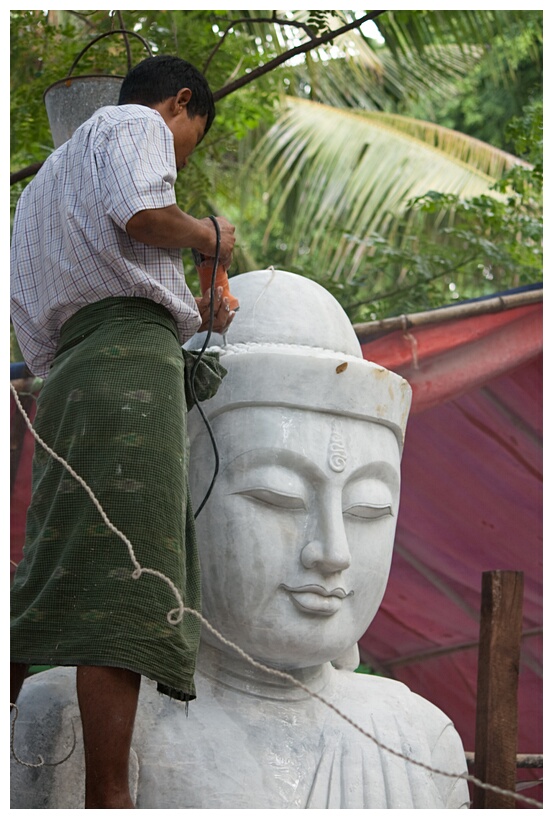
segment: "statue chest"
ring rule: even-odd
[[[139,759],[138,805],[143,808],[156,807],[209,809],[402,808],[417,807],[422,792],[425,807],[442,807],[431,781],[422,782],[420,771],[382,750],[319,703],[307,700],[281,703],[260,698],[237,696],[219,691],[219,697],[191,705],[188,717],[171,703],[162,702],[160,707],[175,710],[172,720],[161,712],[147,730],[138,722],[133,744]],[[393,720],[393,735],[382,725],[376,726],[368,714],[365,725],[399,750],[420,755],[423,749],[413,748],[413,737],[404,737]]]

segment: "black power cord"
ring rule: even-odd
[[[207,348],[213,331],[214,319],[214,303],[216,272],[218,268],[220,251],[220,228],[215,216],[209,216],[215,228],[216,236],[216,246],[210,290],[210,310],[208,330],[202,347],[196,358],[191,371],[190,382],[190,388],[193,400],[206,426],[207,431],[210,437],[215,458],[215,464],[214,473],[209,487],[201,503],[194,514],[194,518],[196,519],[204,507],[212,491],[219,469],[220,461],[219,454],[212,428],[197,398],[195,390],[195,383],[196,371]]]

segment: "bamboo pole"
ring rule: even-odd
[[[358,337],[363,338],[376,334],[400,330],[437,323],[499,312],[517,307],[529,305],[543,301],[543,289],[539,289],[510,295],[493,297],[488,299],[406,315],[392,317],[376,321],[352,325]]]

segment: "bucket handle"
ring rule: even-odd
[[[67,76],[70,77],[78,62],[87,50],[98,41],[103,38],[115,34],[124,34],[125,36],[129,34],[138,38],[143,44],[148,51],[150,57],[154,55],[147,41],[142,36],[135,32],[123,29],[115,29],[113,30],[99,35],[86,45],[76,57],[71,67]],[[127,48],[128,67],[129,71],[131,69],[130,52]]]

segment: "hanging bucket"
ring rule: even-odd
[[[43,97],[55,148],[57,148],[69,139],[77,128],[94,114],[99,108],[110,105],[117,105],[121,85],[125,76],[115,75],[91,75],[71,76],[80,58],[93,44],[104,37],[116,34],[132,35],[140,39],[152,57],[152,52],[146,40],[134,32],[122,30],[115,30],[98,36],[87,45],[76,58],[67,77],[54,83],[45,90]],[[128,68],[130,71],[130,52],[128,49]]]
[[[95,111],[104,106],[117,104],[123,77],[116,76],[84,75],[59,81],[48,88],[44,98],[55,148],[67,141],[78,127],[93,115]]]

